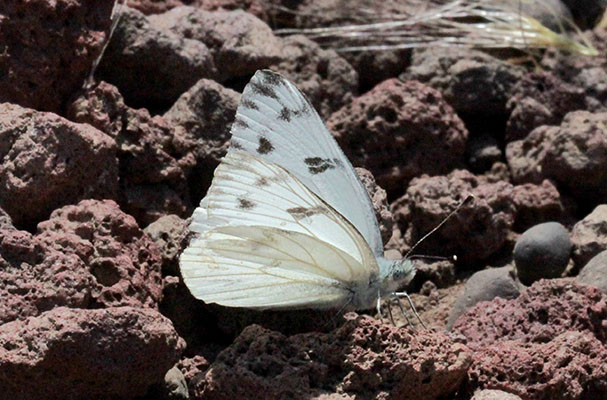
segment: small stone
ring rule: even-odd
[[[168,215],[160,218],[145,228],[144,231],[149,237],[156,244],[160,251],[162,258],[162,270],[165,275],[179,275],[179,268],[178,266],[179,256],[187,245],[189,234],[188,225],[187,221],[182,219],[175,215]]]
[[[488,301],[497,297],[509,299],[515,298],[520,295],[519,289],[516,283],[510,274],[511,268],[507,266],[499,268],[492,268],[477,272],[468,279],[465,285],[463,293],[460,294],[449,316],[448,327],[450,329],[460,315],[481,301]]]
[[[473,170],[480,172],[485,171],[491,168],[493,164],[501,160],[503,156],[496,138],[490,135],[483,135],[479,136],[471,136],[467,146],[468,162]]]
[[[165,375],[164,380],[164,390],[165,388],[164,399],[167,400],[187,400],[191,397],[189,397],[188,387],[184,375],[179,368],[176,366],[167,371]]]
[[[604,250],[592,258],[582,269],[577,278],[577,282],[598,287],[603,293],[607,293],[607,250]]]
[[[511,393],[505,392],[501,390],[483,389],[484,390],[477,390],[473,396],[470,400],[523,400],[519,396]]]
[[[540,279],[547,279],[560,277],[566,268],[570,257],[572,246],[573,246],[567,230],[564,226],[557,222],[545,222],[547,223],[538,224],[524,232],[518,239],[514,248],[513,255],[517,271],[517,275],[521,282],[526,285],[530,285],[534,282]]]

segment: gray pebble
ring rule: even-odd
[[[540,279],[559,278],[565,270],[569,260],[572,248],[572,243],[567,230],[564,226],[556,222],[548,222],[533,226],[522,234],[516,242],[513,255],[519,280],[526,285],[530,285],[534,282]]]
[[[447,326],[450,330],[457,318],[467,310],[479,302],[484,301],[489,301],[497,297],[510,299],[518,297],[520,292],[517,284],[510,274],[511,266],[487,269],[475,273],[466,282],[463,293],[458,297],[450,314]]]

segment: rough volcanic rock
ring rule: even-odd
[[[513,252],[513,257],[516,267],[518,279],[525,285],[530,285],[534,282],[540,279],[546,279],[557,278],[561,276],[567,267],[570,257],[571,251],[573,246],[567,230],[563,225],[557,222],[548,222],[536,225],[527,230],[517,239]]]
[[[539,223],[552,220],[559,220],[566,216],[565,207],[561,198],[560,194],[552,182],[545,180],[538,185],[534,184],[525,184],[515,186],[513,190],[514,202],[516,206],[516,213],[514,229],[518,232],[522,231]]]
[[[473,172],[483,172],[489,170],[495,163],[500,162],[503,158],[503,153],[499,146],[498,140],[492,135],[485,133],[482,134],[469,137],[469,139],[466,152],[468,164]]]
[[[379,224],[380,231],[384,245],[389,241],[392,235],[394,223],[393,217],[388,204],[386,191],[381,188],[376,182],[371,172],[363,168],[355,168],[356,172],[366,189],[372,202],[376,218]]]
[[[179,361],[178,366],[182,372],[186,380],[189,394],[192,399],[199,399],[205,386],[204,375],[205,371],[207,370],[210,364],[203,356],[196,355],[192,357],[183,358]]]
[[[468,372],[468,385],[472,388],[486,388],[499,389],[516,394],[524,399],[534,400],[553,399],[576,400],[604,398],[607,393],[607,350],[603,344],[588,332],[567,331],[544,343],[521,343],[517,341],[505,341],[491,345],[474,353],[472,365]]]
[[[440,91],[447,103],[453,107],[459,114],[507,116],[506,104],[511,95],[513,88],[523,75],[524,69],[511,63],[497,59],[480,51],[453,47],[451,48],[432,48],[421,50],[414,50],[411,65],[405,74],[401,75],[402,79],[413,79],[424,83]]]
[[[518,297],[520,293],[519,288],[512,276],[512,268],[509,266],[498,268],[491,268],[474,273],[466,282],[463,291],[458,297],[449,315],[448,328],[451,328],[459,316],[478,303],[482,301],[489,301],[497,297],[507,299],[512,299]]]
[[[77,124],[51,113],[34,111],[14,104],[5,103],[0,105],[0,205],[11,217],[17,227],[25,226],[30,227],[50,214],[52,210],[67,204],[73,203],[85,198],[116,198],[118,183],[118,163],[116,157],[116,144],[108,135],[86,124]]]
[[[526,75],[513,87],[511,96],[507,104],[510,115],[506,129],[506,142],[522,139],[535,128],[544,125],[559,125],[564,117],[568,112],[583,109],[585,105],[585,98],[583,89],[563,81],[551,73],[545,72],[534,72]]]
[[[167,215],[157,220],[144,229],[145,234],[155,243],[159,250],[162,257],[162,269],[164,274],[175,275],[179,276],[179,256],[188,244],[189,238],[188,222],[175,215]]]
[[[590,204],[604,198],[607,193],[607,142],[605,138],[607,134],[607,112],[594,114],[586,111],[577,111],[567,114],[560,126],[542,126],[533,130],[529,135],[522,140],[509,143],[506,149],[506,156],[514,181],[518,183],[538,183],[547,178],[552,179],[571,192],[576,199],[584,204]]]
[[[598,287],[602,292],[607,294],[607,250],[604,250],[592,258],[581,270],[576,279],[579,283]]]
[[[233,344],[221,353],[207,371],[201,399],[257,399],[261,392],[268,398],[308,398],[333,395],[367,398],[432,399],[447,396],[455,392],[462,381],[470,361],[470,354],[466,347],[454,343],[444,334],[428,331],[419,331],[414,334],[408,330],[391,327],[369,317],[351,317],[343,326],[328,334],[312,333],[286,337],[279,333],[267,330],[255,325],[247,327]]]
[[[328,128],[335,136],[344,151],[355,166],[361,166],[370,170],[379,184],[390,193],[396,192],[401,193],[411,179],[424,173],[433,174],[446,173],[462,162],[467,138],[467,132],[462,122],[437,91],[415,81],[403,82],[397,79],[391,79],[382,83],[333,114],[327,123]]]
[[[96,282],[91,301],[96,307],[128,306],[157,308],[162,294],[161,257],[158,249],[151,239],[140,230],[134,218],[122,212],[116,203],[110,200],[101,201],[85,200],[76,205],[68,206],[58,209],[52,213],[50,219],[39,224],[37,239],[65,255],[75,255],[86,265]]]
[[[234,119],[240,96],[237,92],[226,88],[214,81],[203,78],[179,98],[170,109],[164,114],[164,118],[173,131],[172,145],[175,151],[179,156],[179,163],[187,175],[193,202],[197,203],[204,195],[211,182],[214,169],[225,154],[229,144],[231,125]]]
[[[412,180],[405,195],[392,204],[396,222],[405,234],[405,241],[408,246],[412,246],[418,240],[444,220],[455,208],[459,202],[469,194],[474,195],[474,199],[466,204],[437,231],[420,244],[417,253],[424,254],[448,256],[455,255],[462,263],[474,263],[487,258],[499,250],[506,243],[507,235],[513,225],[516,210],[513,199],[513,186],[506,182],[486,183],[466,170],[456,170],[448,175],[431,177],[423,176]],[[435,250],[440,248],[440,254]]]
[[[6,221],[0,228],[0,324],[17,319],[23,319],[60,306],[65,306],[77,308],[86,308],[90,305],[96,283],[83,261],[73,254],[66,254],[47,245],[36,237],[27,232],[16,229]]]
[[[308,98],[322,118],[326,119],[333,113],[352,100],[352,96],[358,91],[358,74],[346,60],[332,50],[323,50],[319,45],[303,36],[295,35],[281,39],[280,62],[270,65],[268,68],[284,76],[296,85]]]
[[[583,219],[575,224],[572,230],[571,236],[574,247],[574,251],[572,256],[577,266],[582,267],[593,257],[602,251],[607,250],[607,203],[597,207],[588,215]]]
[[[97,85],[90,88],[76,99],[71,105],[68,111],[69,118],[75,121],[89,124],[106,133],[116,141],[120,178],[120,194],[118,199],[123,210],[136,218],[143,227],[161,216],[172,213],[185,216],[191,208],[187,183],[183,165],[188,163],[182,161],[173,144],[174,136],[172,127],[160,116],[151,117],[145,109],[133,109],[127,106],[117,88],[105,82],[101,82]]]
[[[473,349],[478,350],[496,343],[514,339],[519,343],[545,343],[568,331],[589,332],[602,343],[607,343],[607,297],[596,287],[577,284],[570,279],[539,280],[522,293],[518,298],[510,300],[496,298],[489,302],[481,302],[456,319],[452,331],[465,337],[465,343]]]
[[[90,0],[26,0],[24,1],[3,1],[0,5],[0,50],[0,102],[10,102],[40,110],[60,112],[66,101],[81,88],[104,44],[111,24],[111,12],[115,1],[109,0],[96,1]]]
[[[242,10],[227,11],[223,10],[209,12],[195,7],[181,6],[172,9],[164,14],[149,16],[150,23],[157,29],[163,31],[170,31],[181,37],[194,40],[204,44],[210,50],[217,68],[218,77],[219,81],[231,78],[250,76],[257,70],[268,66],[280,60],[280,40],[272,32],[271,28],[254,16]]]
[[[123,307],[98,310],[70,309],[62,307],[22,321],[14,321],[0,326],[0,385],[3,389],[3,397],[15,400],[28,400],[43,397],[48,400],[72,398],[88,398],[105,399],[130,398],[143,395],[150,384],[162,381],[164,375],[178,360],[184,345],[174,329],[170,321],[154,310]]]
[[[97,71],[98,78],[118,87],[129,105],[139,107],[143,106],[154,109],[168,107],[182,94],[202,78],[215,77],[217,72],[210,50],[201,41],[188,39],[164,29],[159,29],[151,24],[147,17],[136,10],[122,5],[121,18]]]
[[[518,396],[517,395],[500,390],[488,389],[484,389],[482,390],[478,390],[474,392],[473,397],[469,400],[523,400]]]

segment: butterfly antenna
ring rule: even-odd
[[[415,248],[423,242],[427,238],[432,234],[439,229],[452,217],[467,203],[473,199],[474,199],[474,195],[468,194],[466,198],[459,203],[456,208],[447,215],[437,226],[427,233],[412,246],[410,250],[406,253],[404,258],[407,259]]]
[[[412,255],[408,255],[407,258],[410,259],[415,259],[420,258],[433,260],[444,261],[456,262],[457,260],[457,256],[453,255],[449,257],[437,256],[423,255],[419,254],[416,254]]]

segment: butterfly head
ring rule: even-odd
[[[416,273],[416,269],[411,260],[406,258],[399,260],[388,260],[383,258],[378,260],[380,269],[380,278],[382,282],[382,292],[387,293],[393,292],[407,285],[412,280]]]

